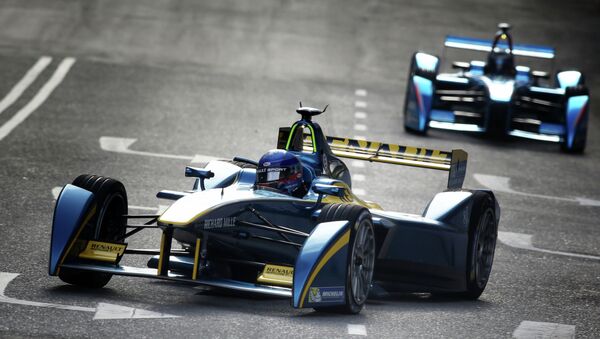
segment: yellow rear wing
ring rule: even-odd
[[[448,185],[448,189],[458,189],[462,188],[466,172],[466,168],[468,155],[464,150],[460,149],[453,150],[449,152],[424,148],[405,146],[371,141],[332,137],[328,136],[326,139],[333,154],[339,157],[368,161],[424,168],[447,171],[449,172]],[[312,139],[304,137],[304,147],[312,149]]]

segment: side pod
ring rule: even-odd
[[[95,211],[93,204],[94,196],[90,191],[68,184],[62,189],[55,206],[52,229],[50,254],[49,263],[49,275],[57,275],[59,267],[81,229],[86,222],[87,216],[93,215]]]
[[[296,308],[321,307],[344,305],[345,301],[347,275],[348,247],[352,225],[347,221],[335,221],[318,224],[306,240],[298,256],[294,271],[292,293],[292,305]]]

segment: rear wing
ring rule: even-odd
[[[492,49],[492,41],[483,39],[470,38],[454,36],[447,36],[443,45],[446,47],[471,50],[486,52],[490,52]],[[514,55],[546,59],[553,59],[555,55],[555,51],[552,47],[520,44],[513,44],[513,53]],[[497,45],[498,48],[509,49],[507,42],[499,41]]]
[[[449,175],[447,188],[452,190],[462,188],[466,172],[467,159],[468,155],[465,151],[458,149],[450,152],[437,150],[362,140],[357,140],[345,138],[332,137],[328,136],[327,141],[333,154],[339,157],[360,160],[416,167],[439,170],[448,171]],[[310,139],[304,139],[304,145],[311,149]]]

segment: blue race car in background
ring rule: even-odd
[[[585,147],[588,124],[590,96],[581,72],[572,70],[558,72],[555,77],[555,87],[540,84],[540,79],[549,79],[549,73],[533,70],[529,67],[515,65],[515,56],[546,59],[553,59],[555,55],[553,48],[538,46],[513,44],[508,24],[501,24],[493,41],[451,36],[446,36],[445,47],[488,52],[487,61],[453,62],[452,67],[459,70],[455,73],[439,73],[440,58],[419,51],[413,55],[409,73],[404,105],[404,123],[406,131],[424,135],[429,127],[451,130],[486,133],[497,136],[506,135],[560,143],[562,150],[571,153],[582,153]]]
[[[236,157],[233,161],[212,160],[204,169],[187,167],[185,175],[197,178],[190,191],[159,191],[157,198],[175,200],[163,214],[129,215],[126,190],[118,180],[94,175],[82,175],[64,187],[57,200],[52,227],[49,273],[70,284],[99,288],[107,284],[113,275],[122,275],[170,280],[200,285],[211,288],[290,298],[292,307],[358,313],[362,308],[372,287],[389,291],[449,293],[468,299],[477,299],[485,288],[492,268],[500,211],[498,203],[491,191],[462,189],[468,156],[463,150],[444,151],[325,136],[312,117],[324,111],[301,106],[297,111],[303,117],[290,127],[279,129],[278,147],[301,159],[303,180],[309,190],[304,196],[297,197],[259,188],[255,185],[257,162]],[[421,215],[415,215],[383,210],[378,204],[360,199],[352,192],[350,172],[340,158],[344,158],[449,171],[448,189],[435,195]],[[156,249],[128,248],[128,237],[148,229],[159,229],[162,234]],[[147,268],[122,265],[121,258],[141,255],[147,258]],[[172,245],[175,239],[181,248]]]

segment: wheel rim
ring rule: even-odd
[[[477,228],[475,251],[475,271],[476,283],[479,288],[483,288],[487,283],[491,271],[493,260],[496,241],[496,230],[494,217],[492,212],[488,210],[480,220],[480,222]]]
[[[352,295],[356,303],[360,305],[364,303],[367,298],[371,283],[373,272],[375,255],[374,246],[375,248],[373,231],[368,220],[363,220],[359,226],[355,239],[352,253],[350,279]]]

